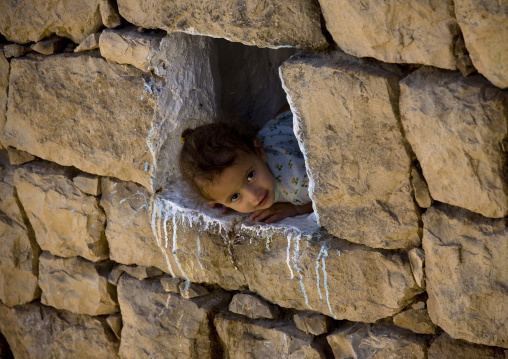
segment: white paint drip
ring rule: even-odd
[[[337,318],[333,311],[331,307],[331,304],[329,300],[329,294],[327,282],[327,276],[325,259],[328,257],[328,244],[326,244],[321,248],[324,248],[322,259],[323,280],[323,284],[325,289],[327,304],[331,315],[337,320]]]
[[[301,291],[304,296],[306,305],[312,310],[313,310],[309,303],[308,298],[303,281],[303,278],[301,272],[301,268],[299,268],[297,264],[299,257],[300,253],[299,252],[299,245],[301,238],[301,234],[297,234],[295,240],[295,250],[294,254],[293,265],[298,274],[300,278],[300,281]]]
[[[294,277],[294,274],[290,264],[290,256],[291,238],[291,234],[288,234],[287,238],[288,240],[287,251],[287,255],[286,262],[288,267],[291,274],[291,279],[295,278]]]
[[[156,240],[156,243],[165,257],[167,266],[169,271],[173,277],[175,276],[166,251],[162,246],[161,240],[162,240],[159,235],[158,237],[158,232],[156,229],[156,220],[158,215],[160,218],[162,206],[161,203],[160,203],[153,201],[152,202],[151,210],[152,214],[152,219],[151,221],[152,231]]]
[[[318,290],[319,298],[322,299],[322,295],[320,287],[319,265],[319,261],[325,250],[325,246],[322,246],[318,255],[316,259],[316,266],[313,268],[315,268],[316,276],[316,285]]]
[[[197,239],[197,252],[198,250],[197,256],[197,260],[199,265],[202,270],[204,270],[204,268],[200,260],[201,254],[200,236],[198,232]]]

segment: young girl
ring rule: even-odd
[[[308,194],[308,182],[303,155],[299,150],[293,131],[291,111],[286,110],[286,106],[258,132],[255,127],[247,124],[233,123],[214,123],[183,131],[181,139],[183,143],[179,158],[179,167],[185,181],[213,207],[218,204],[223,205],[223,213],[230,208],[242,213],[252,213],[250,219],[270,223],[289,217],[313,212],[312,204]]]

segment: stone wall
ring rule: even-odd
[[[31,358],[425,358],[506,358],[508,339],[508,5],[493,0],[413,1],[248,0],[191,2],[162,0],[5,1],[0,12],[0,255],[0,357]],[[181,183],[175,163],[183,128],[207,123],[221,116],[234,116],[261,125],[288,100],[295,117],[294,129],[307,164],[314,215],[290,218],[271,225],[252,222],[244,214],[222,214],[198,201]]]

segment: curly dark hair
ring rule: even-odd
[[[204,190],[205,186],[210,183],[221,174],[224,169],[234,164],[237,159],[239,151],[243,151],[248,153],[255,152],[254,141],[259,128],[251,124],[235,122],[218,122],[201,126],[194,129],[187,128],[182,134],[183,147],[180,151],[178,165],[183,178],[192,189],[207,200],[212,200]]]

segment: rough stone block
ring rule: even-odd
[[[320,335],[325,333],[329,331],[331,327],[333,322],[331,318],[318,313],[310,312],[304,312],[293,315],[293,319],[298,329],[299,329],[309,334],[316,335]]]
[[[87,315],[79,315],[65,311],[60,311],[37,303],[10,308],[0,303],[0,330],[7,340],[15,358],[39,359],[54,358],[85,359],[118,359],[119,342],[107,326],[105,319],[98,317],[91,317]]]
[[[427,303],[429,314],[433,322],[455,339],[462,339],[475,343],[508,348],[508,312],[506,308],[508,297],[506,290],[508,286],[508,228],[506,219],[489,219],[459,208],[443,205],[431,207],[424,215],[424,227],[423,248],[425,252],[426,260],[427,291],[430,297]]]
[[[64,43],[64,39],[60,37],[51,37],[51,38],[39,41],[34,44],[30,47],[32,50],[44,55],[52,55],[60,52],[63,48]]]
[[[195,37],[183,34],[174,34],[162,40],[160,52],[152,58],[156,77],[152,78],[141,71],[130,66],[109,63],[96,53],[63,54],[40,59],[15,59],[11,64],[9,111],[2,137],[5,144],[24,150],[37,156],[67,166],[76,166],[85,172],[105,176],[110,176],[139,183],[153,191],[176,178],[176,154],[181,144],[179,140],[183,128],[213,121],[218,105],[218,95],[216,79],[216,49],[209,38]]]
[[[501,348],[490,347],[466,342],[461,340],[453,340],[448,334],[444,333],[431,343],[428,352],[428,359],[458,358],[463,359],[476,359],[480,358],[485,359],[506,359],[506,355]]]
[[[432,198],[428,189],[428,187],[420,171],[413,167],[411,171],[411,183],[413,188],[415,199],[419,206],[423,208],[429,208],[432,204]]]
[[[99,42],[101,33],[98,32],[96,33],[91,34],[87,37],[81,42],[79,44],[74,50],[74,52],[79,52],[92,50],[100,48],[99,47]]]
[[[101,33],[99,41],[101,55],[109,61],[112,62],[131,65],[145,72],[149,69],[151,59],[159,49],[160,43],[164,35],[160,34],[139,33],[135,27],[129,27],[119,30],[105,30]]]
[[[424,263],[425,259],[424,252],[419,248],[414,248],[408,251],[408,255],[413,276],[416,282],[420,287],[425,288],[425,282]]]
[[[125,272],[134,277],[140,280],[156,276],[162,275],[163,271],[158,268],[154,267],[136,266],[118,265],[114,268],[117,270],[120,270],[121,272]]]
[[[164,292],[159,279],[138,280],[128,275],[123,275],[120,279],[118,287],[118,297],[122,313],[123,324],[121,345],[119,354],[123,358],[139,358],[143,357],[158,358],[165,358],[169,355],[173,358],[206,359],[213,357],[218,343],[214,341],[211,331],[211,318],[213,313],[225,307],[230,297],[227,293],[217,291],[208,296],[192,299],[185,299],[177,294]]]
[[[54,307],[58,309],[64,309],[77,314],[99,315],[115,313],[119,310],[116,300],[116,289],[107,281],[107,276],[112,266],[107,263],[97,264],[78,257],[68,258],[62,258],[53,256],[48,252],[43,252],[39,260],[39,284],[42,290],[41,303]]]
[[[99,9],[99,4],[100,0],[90,0],[77,2],[73,0],[39,0],[35,1],[31,0],[6,0],[2,2],[2,10],[0,13],[0,33],[10,41],[21,43],[35,42],[55,34],[62,37],[66,37],[77,43],[81,42],[85,38],[90,34],[97,31],[102,25],[101,15]]]
[[[35,159],[35,156],[34,156],[27,152],[18,150],[14,148],[9,146],[7,149],[10,164],[15,165],[20,165],[31,161]]]
[[[435,334],[436,330],[436,326],[431,320],[427,310],[423,301],[416,303],[410,308],[399,313],[393,317],[394,324],[400,327],[411,331],[420,334]]]
[[[229,306],[229,310],[234,313],[246,316],[252,319],[258,319],[262,318],[269,319],[276,319],[279,315],[277,307],[272,305],[261,298],[253,294],[243,293],[238,293],[240,294],[235,294]]]
[[[118,0],[118,6],[121,16],[131,23],[146,28],[159,28],[170,32],[179,31],[197,35],[204,35],[223,38],[248,45],[274,48],[291,46],[296,47],[318,49],[328,45],[321,29],[320,12],[319,5],[314,1],[305,0],[296,2],[289,0],[271,0],[260,3],[254,0],[236,0],[229,2],[218,0],[203,2],[145,0],[141,1],[125,0]]]
[[[251,358],[295,358],[318,359],[325,358],[323,351],[313,343],[313,336],[307,334],[300,331],[293,325],[264,320],[251,320],[243,316],[236,315],[229,312],[223,312],[218,315],[214,321],[218,333],[221,340],[224,344],[227,357],[232,359]]]
[[[163,287],[164,291],[169,292],[180,294],[180,284],[185,281],[181,280],[183,279],[172,277],[164,277],[166,278],[161,278],[161,284]]]
[[[30,163],[17,169],[14,175],[14,184],[29,221],[34,230],[36,239],[41,248],[50,252],[54,255],[65,257],[81,256],[92,261],[99,261],[108,257],[108,244],[104,235],[105,215],[99,205],[98,199],[82,192],[72,181],[72,170],[49,163]]]
[[[479,75],[465,78],[459,73],[423,67],[401,81],[401,91],[400,106],[402,121],[406,135],[419,161],[433,199],[442,202],[465,208],[488,217],[504,217],[508,212],[508,171],[506,167],[507,157],[501,144],[508,134],[508,93],[491,85]]]
[[[122,20],[118,12],[117,6],[115,0],[100,0],[100,12],[103,24],[109,28],[114,28],[121,25]]]
[[[478,70],[482,74],[491,82],[495,85],[501,88],[508,88],[508,44],[506,40],[508,37],[508,3],[491,0],[454,0],[455,13],[464,37],[465,42],[471,59],[474,65]]]
[[[123,326],[121,313],[116,313],[109,315],[106,319],[106,320],[109,326],[115,335],[120,341],[121,337],[121,333],[122,327]]]
[[[10,65],[4,54],[5,50],[4,46],[4,52],[0,51],[0,132],[3,132],[6,121],[6,110],[8,94],[7,90],[8,90],[9,79]],[[3,143],[1,137],[0,138],[0,145],[4,144]],[[3,147],[8,147],[4,145]]]
[[[73,178],[73,183],[82,191],[93,196],[97,196],[101,194],[100,181],[100,177],[85,173],[81,173]]]
[[[17,44],[8,44],[3,47],[3,51],[5,55],[6,58],[10,58],[14,57],[14,58],[23,56],[24,55],[31,51],[30,47]]]
[[[201,286],[197,284],[191,283],[187,281],[183,282],[183,280],[179,285],[179,291],[182,297],[186,299],[190,299],[199,297],[206,296],[210,293],[206,287]]]
[[[455,16],[452,0],[435,2],[428,0],[406,2],[395,0],[375,1],[319,0],[327,28],[334,40],[341,49],[350,54],[359,57],[373,57],[384,62],[397,63],[419,63],[449,69],[456,69],[455,60],[453,49],[454,37],[460,33]]]
[[[0,257],[0,301],[7,305],[12,306],[28,303],[40,296],[40,290],[38,284],[38,260],[40,249],[29,229],[26,226],[13,184],[13,178],[15,167],[8,164],[6,151],[0,151]]]
[[[412,248],[420,243],[418,222],[419,214],[411,194],[410,178],[411,162],[410,151],[406,146],[398,116],[398,100],[400,72],[391,65],[351,57],[340,52],[325,55],[308,55],[294,56],[281,67],[280,72],[296,122],[293,127],[306,160],[307,170],[310,180],[309,189],[319,223],[335,236],[377,248]]]
[[[340,359],[354,358],[371,359],[383,358],[400,359],[412,358],[417,359],[427,359],[427,345],[424,339],[413,333],[399,328],[393,325],[379,324],[352,323],[344,325],[336,331],[326,337],[332,348],[335,358]]]

